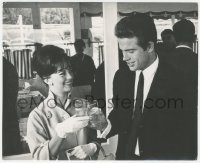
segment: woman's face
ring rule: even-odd
[[[62,95],[71,91],[72,87],[73,80],[73,76],[71,70],[68,68],[64,68],[58,67],[57,72],[52,74],[51,75],[49,79],[48,83],[50,90],[54,92],[54,93],[58,95]]]

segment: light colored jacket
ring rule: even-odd
[[[42,160],[46,160],[55,159],[50,156],[49,149],[49,142],[54,135],[56,134],[55,129],[56,125],[66,119],[75,114],[75,111],[72,105],[70,105],[70,99],[68,99],[64,107],[66,110],[63,109],[56,105],[54,100],[54,96],[52,92],[49,92],[49,94],[47,98],[37,107],[31,112],[28,119],[27,128],[27,136],[29,148],[33,158],[35,159]],[[62,145],[58,156],[57,159],[67,159],[66,154],[66,150],[74,147],[78,145],[77,140],[77,133],[71,133],[65,140]]]

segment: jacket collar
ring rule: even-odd
[[[178,48],[187,48],[192,50],[192,48],[186,45],[179,45],[175,47]]]
[[[143,71],[144,78],[147,79],[152,76],[154,76],[157,70],[159,62],[159,60],[158,56],[157,56],[155,61],[148,67],[144,70]],[[140,75],[141,70],[137,70],[136,73],[137,75],[139,73]]]
[[[57,106],[56,98],[54,93],[50,90],[49,89],[48,98],[47,96],[48,106],[51,108],[55,108],[55,106]],[[65,111],[67,109],[71,102],[71,93],[69,93],[68,98],[64,105],[63,104]]]

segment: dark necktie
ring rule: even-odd
[[[143,93],[144,81],[144,77],[142,72],[141,71],[138,84],[137,93],[136,99],[135,108],[133,112],[133,117],[131,126],[130,133],[126,148],[126,158],[129,159],[130,157],[130,160],[135,153],[135,149],[137,141],[138,135],[138,130],[142,115],[143,99]]]

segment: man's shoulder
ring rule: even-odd
[[[168,60],[160,59],[159,61],[158,70],[156,70],[162,73],[162,75],[167,76],[171,76],[175,75],[176,76],[178,74],[180,74],[179,68],[178,70],[177,67],[169,61]]]
[[[122,68],[120,68],[116,71],[115,75],[124,75],[122,74],[126,75],[124,74],[130,74],[131,73],[130,69]]]
[[[84,59],[88,61],[93,61],[92,57],[86,54],[84,54]]]
[[[173,52],[173,54],[179,57],[180,55],[180,57],[184,57],[197,58],[197,54],[196,53],[192,51],[193,50],[185,47],[178,47],[180,48],[176,48]]]
[[[114,78],[114,80],[119,80],[123,82],[124,81],[130,80],[134,80],[135,75],[135,71],[132,71],[128,68],[119,68],[116,72]]]
[[[70,56],[70,61],[72,65],[77,59],[77,54],[76,54],[72,56]]]
[[[182,47],[178,48],[174,51],[171,59],[170,60],[170,61],[174,66],[175,67],[178,69],[182,70],[183,71],[196,71],[196,70],[198,66],[198,55],[192,51],[192,50],[188,48],[187,48]]]

